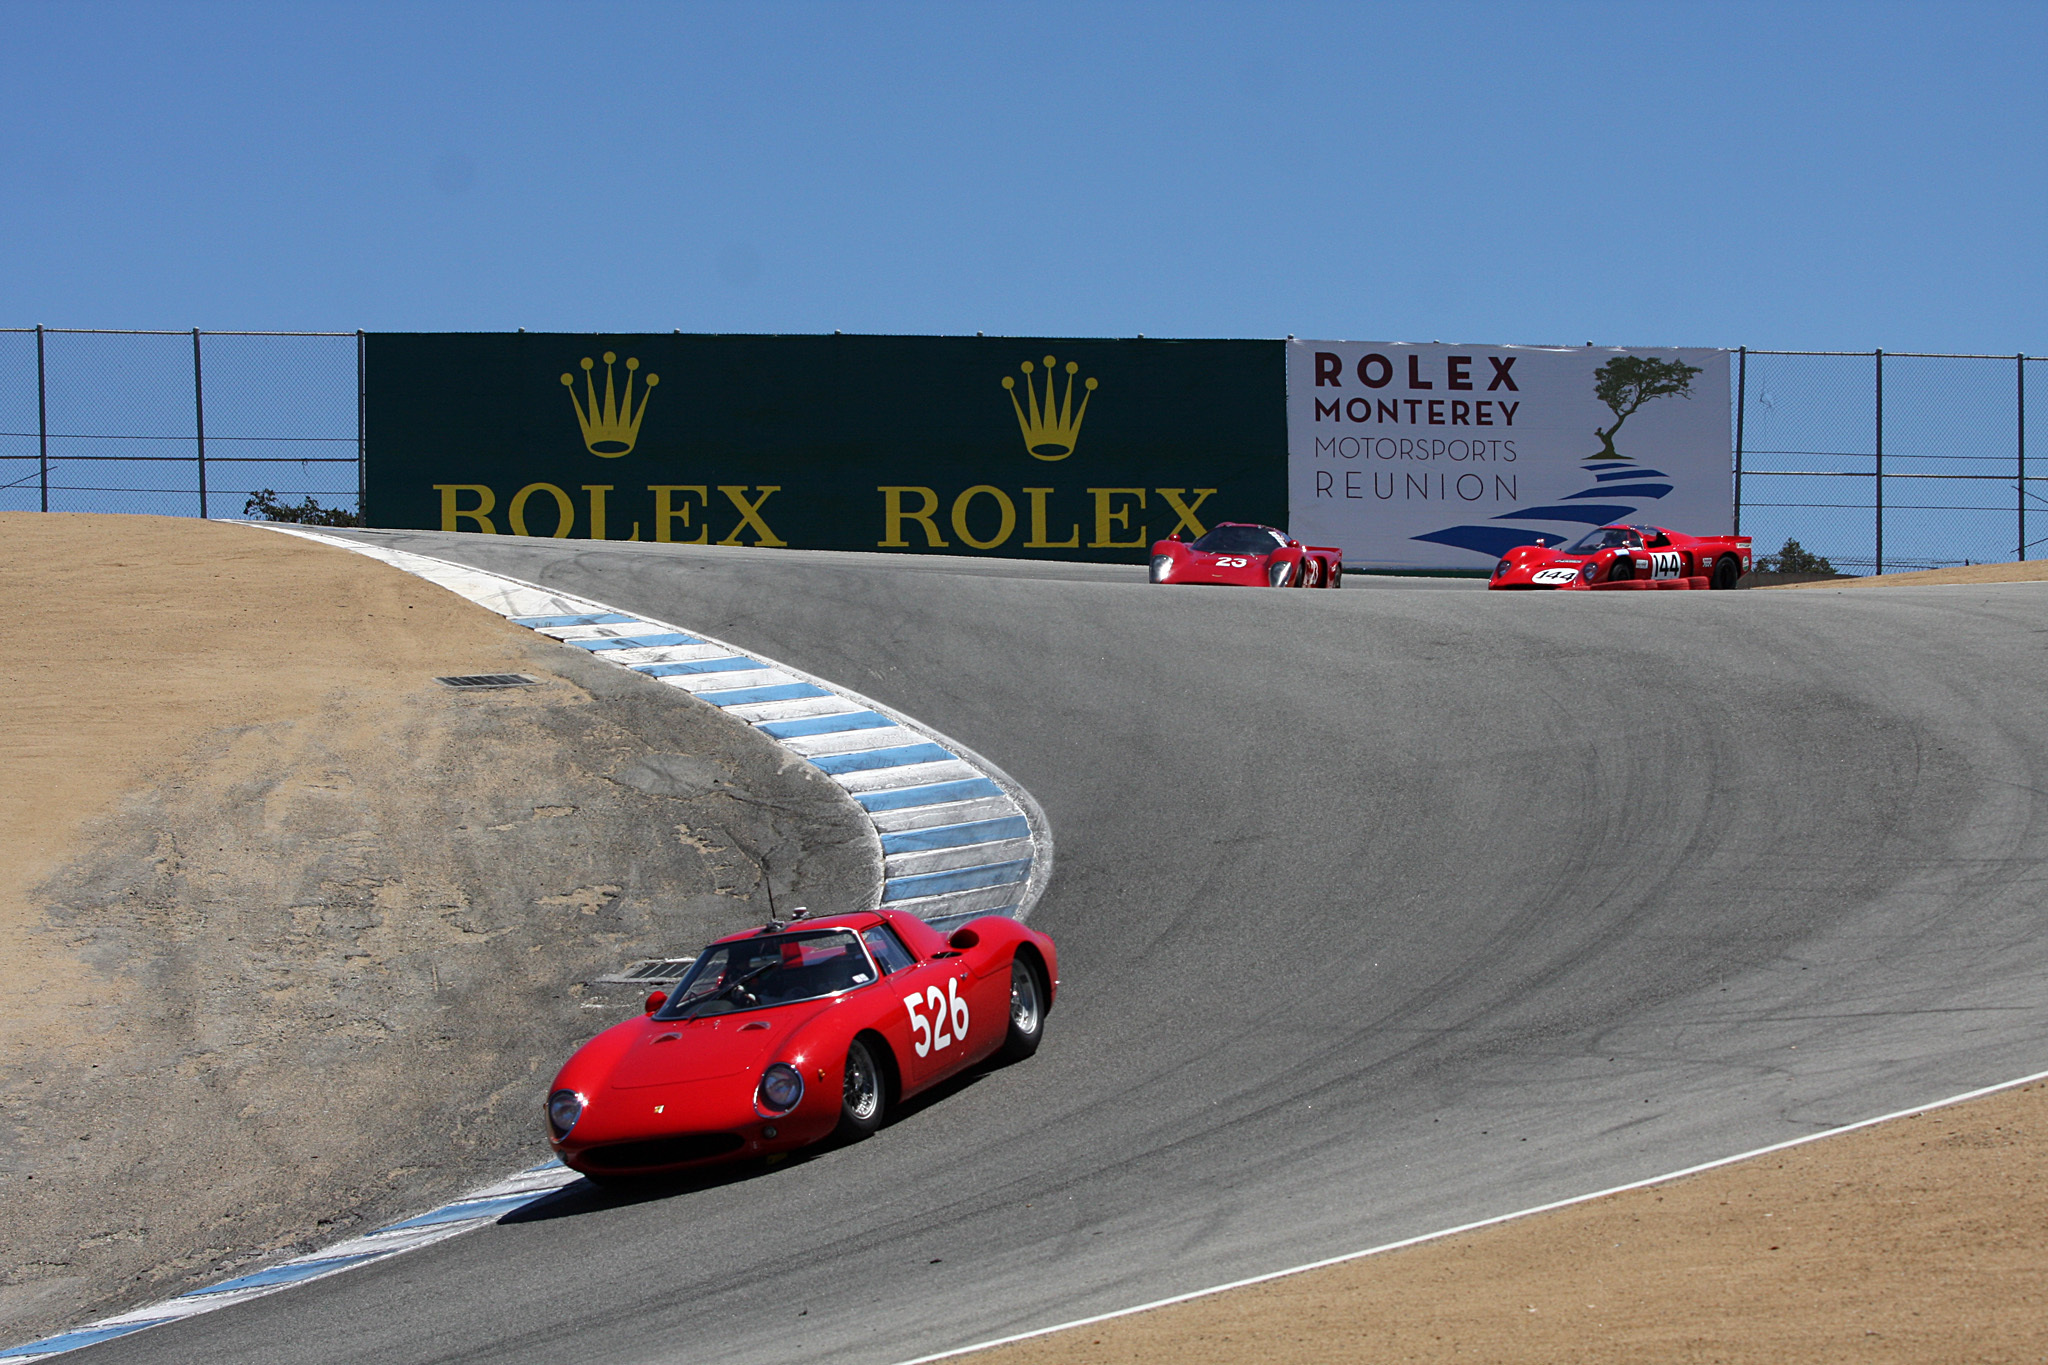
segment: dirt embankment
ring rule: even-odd
[[[1360,1361],[1617,1362],[2036,1362],[2048,1355],[2048,1086],[2034,1085],[1651,1187],[1471,1233],[973,1355],[972,1365],[1214,1365],[1257,1359],[1289,1365],[1348,1365]]]
[[[1857,577],[1829,577],[1806,581],[1756,585],[1792,588],[1954,585],[2040,581],[2048,580],[2048,560],[2030,560],[2009,563],[1954,566],[1940,569]]]
[[[436,1201],[543,1156],[538,1105],[549,1074],[573,1045],[637,1005],[631,993],[587,991],[581,983],[635,957],[690,950],[779,906],[864,904],[879,883],[874,838],[850,800],[758,735],[660,685],[588,659],[372,560],[262,530],[159,518],[0,514],[0,1099],[0,1344],[173,1293],[285,1248],[307,1248]],[[436,675],[523,671],[543,685],[470,695],[435,684]]]

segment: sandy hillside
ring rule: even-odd
[[[879,884],[878,848],[853,802],[755,732],[668,688],[522,630],[432,585],[357,555],[262,529],[165,518],[0,514],[0,1080],[0,1346],[188,1288],[285,1249],[307,1249],[423,1207],[545,1156],[538,1108],[549,1075],[578,1042],[637,1006],[637,995],[583,984],[635,957],[678,952],[765,917],[769,892],[817,907],[869,903]],[[436,675],[520,671],[543,685],[474,695],[437,685]]]

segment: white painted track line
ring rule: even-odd
[[[1063,1322],[903,1361],[897,1365],[924,1365],[1205,1298],[1498,1225],[1640,1189],[1652,1187],[1862,1129],[1959,1104],[2048,1079],[2046,1070],[1923,1104],[1628,1183],[1250,1277],[1075,1320]]]

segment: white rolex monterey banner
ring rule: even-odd
[[[1366,569],[1487,569],[1510,546],[1575,538],[1594,525],[1638,521],[1692,534],[1727,534],[1733,521],[1729,352],[1702,348],[1570,348],[1290,340],[1287,351],[1290,533],[1304,542],[1342,547],[1346,564]]]

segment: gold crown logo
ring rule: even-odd
[[[628,371],[622,403],[615,395],[613,366],[617,358],[616,353],[608,351],[602,355],[607,371],[605,392],[600,406],[594,387],[594,361],[587,356],[580,361],[585,374],[586,396],[580,400],[574,390],[574,377],[567,373],[561,374],[561,383],[569,389],[587,449],[602,458],[616,458],[632,452],[653,387],[658,385],[658,375],[648,373],[637,410],[634,405],[634,376],[640,364],[637,358],[626,358],[625,365]]]
[[[1000,383],[1010,394],[1028,452],[1046,462],[1064,459],[1074,451],[1089,399],[1099,383],[1092,377],[1085,380],[1084,393],[1078,410],[1073,409],[1072,396],[1079,365],[1071,361],[1066,364],[1067,384],[1059,403],[1055,405],[1055,357],[1045,356],[1043,362],[1046,373],[1046,386],[1041,406],[1032,376],[1036,368],[1032,361],[1024,361],[1020,367],[1025,377],[1025,396],[1021,403],[1017,397],[1015,377],[1005,376]]]

